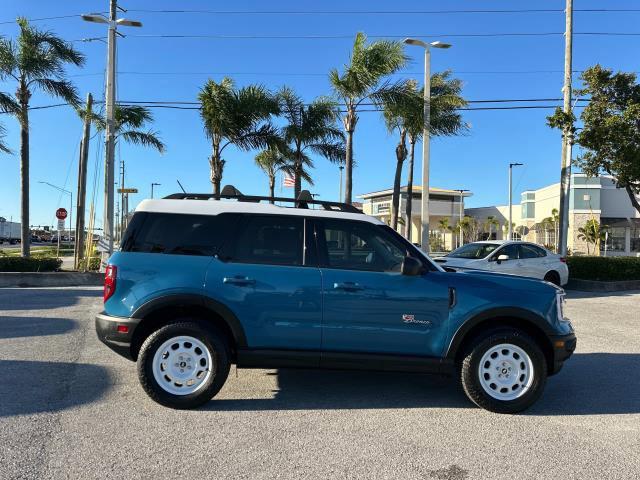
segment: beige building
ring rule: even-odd
[[[640,256],[640,215],[633,207],[625,190],[616,187],[613,177],[605,176],[590,178],[583,174],[573,174],[571,184],[570,197],[568,247],[575,254],[604,254],[605,249],[608,256]],[[514,238],[533,242],[553,248],[556,244],[558,224],[553,218],[553,210],[559,208],[560,185],[556,183],[540,189],[526,191],[521,194],[520,204],[514,204],[512,218],[515,228]],[[495,217],[500,224],[496,238],[506,238],[506,228],[508,221],[508,205],[466,209],[464,213],[484,223],[489,216]],[[607,241],[600,246],[600,252],[594,252],[594,247],[579,238],[579,228],[583,227],[588,220],[593,218],[607,228]]]
[[[457,236],[450,231],[441,228],[440,221],[446,219],[450,226],[456,226],[461,210],[464,212],[464,198],[471,196],[471,192],[465,192],[461,195],[459,191],[431,187],[429,191],[430,227],[432,250],[450,249],[455,248]],[[399,215],[401,219],[398,226],[398,231],[415,243],[420,243],[421,229],[421,209],[422,187],[414,185],[412,195],[412,218],[410,224],[411,231],[409,235],[405,213],[408,196],[406,186],[401,186]],[[375,217],[390,225],[391,213],[392,189],[363,194],[358,196],[362,201],[362,206],[364,213]]]

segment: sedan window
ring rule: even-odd
[[[500,244],[484,243],[471,243],[458,248],[447,255],[448,257],[470,259],[479,259],[484,258],[490,254],[498,248]]]

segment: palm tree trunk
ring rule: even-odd
[[[274,195],[275,189],[275,175],[270,175],[269,178],[269,189],[270,199],[269,204],[274,204],[274,200],[275,193]]]
[[[353,135],[357,121],[357,117],[355,113],[355,108],[352,106],[348,106],[348,110],[347,114],[343,119],[344,128],[346,132],[346,142],[345,149],[346,153],[345,158],[345,192],[344,201],[347,205],[352,203],[352,185],[353,163]]]
[[[397,230],[399,211],[399,207],[401,180],[402,166],[406,156],[406,146],[405,144],[406,132],[403,128],[400,133],[400,139],[396,149],[396,158],[397,160],[393,187],[391,217],[391,227],[395,230]]]
[[[21,253],[22,257],[30,257],[30,244],[29,211],[30,203],[29,166],[30,168],[29,133],[28,102],[29,94],[26,85],[22,85],[18,92],[19,100],[21,108],[20,129],[20,142],[21,165],[20,170],[21,192]]]
[[[301,181],[302,167],[301,152],[299,148],[296,153],[296,157],[294,167],[294,198],[298,198],[300,194],[301,190]]]
[[[411,242],[412,232],[412,198],[413,178],[414,164],[415,142],[415,138],[409,137],[410,146],[409,161],[408,168],[407,191],[406,216],[406,238]]]
[[[220,189],[222,177],[224,164],[220,157],[220,152],[218,143],[214,141],[212,148],[212,154],[210,158],[210,179],[213,185],[213,193],[219,196],[221,189]]]

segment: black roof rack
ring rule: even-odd
[[[265,201],[271,201],[293,203],[295,208],[309,209],[309,205],[317,205],[329,211],[337,211],[351,213],[364,213],[355,206],[344,203],[318,200],[314,199],[308,190],[302,190],[297,198],[279,197],[244,195],[238,189],[231,185],[225,185],[220,194],[190,193],[174,193],[163,198],[168,199],[183,200],[187,199],[196,200],[207,200],[234,199],[240,202],[250,202],[257,203]]]

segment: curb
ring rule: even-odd
[[[57,287],[80,286],[102,286],[104,281],[104,274],[95,272],[2,272],[0,275],[0,288],[23,287]]]
[[[640,290],[640,280],[614,281],[600,281],[576,279],[571,279],[564,289],[571,290],[594,292],[613,292],[617,291]]]

